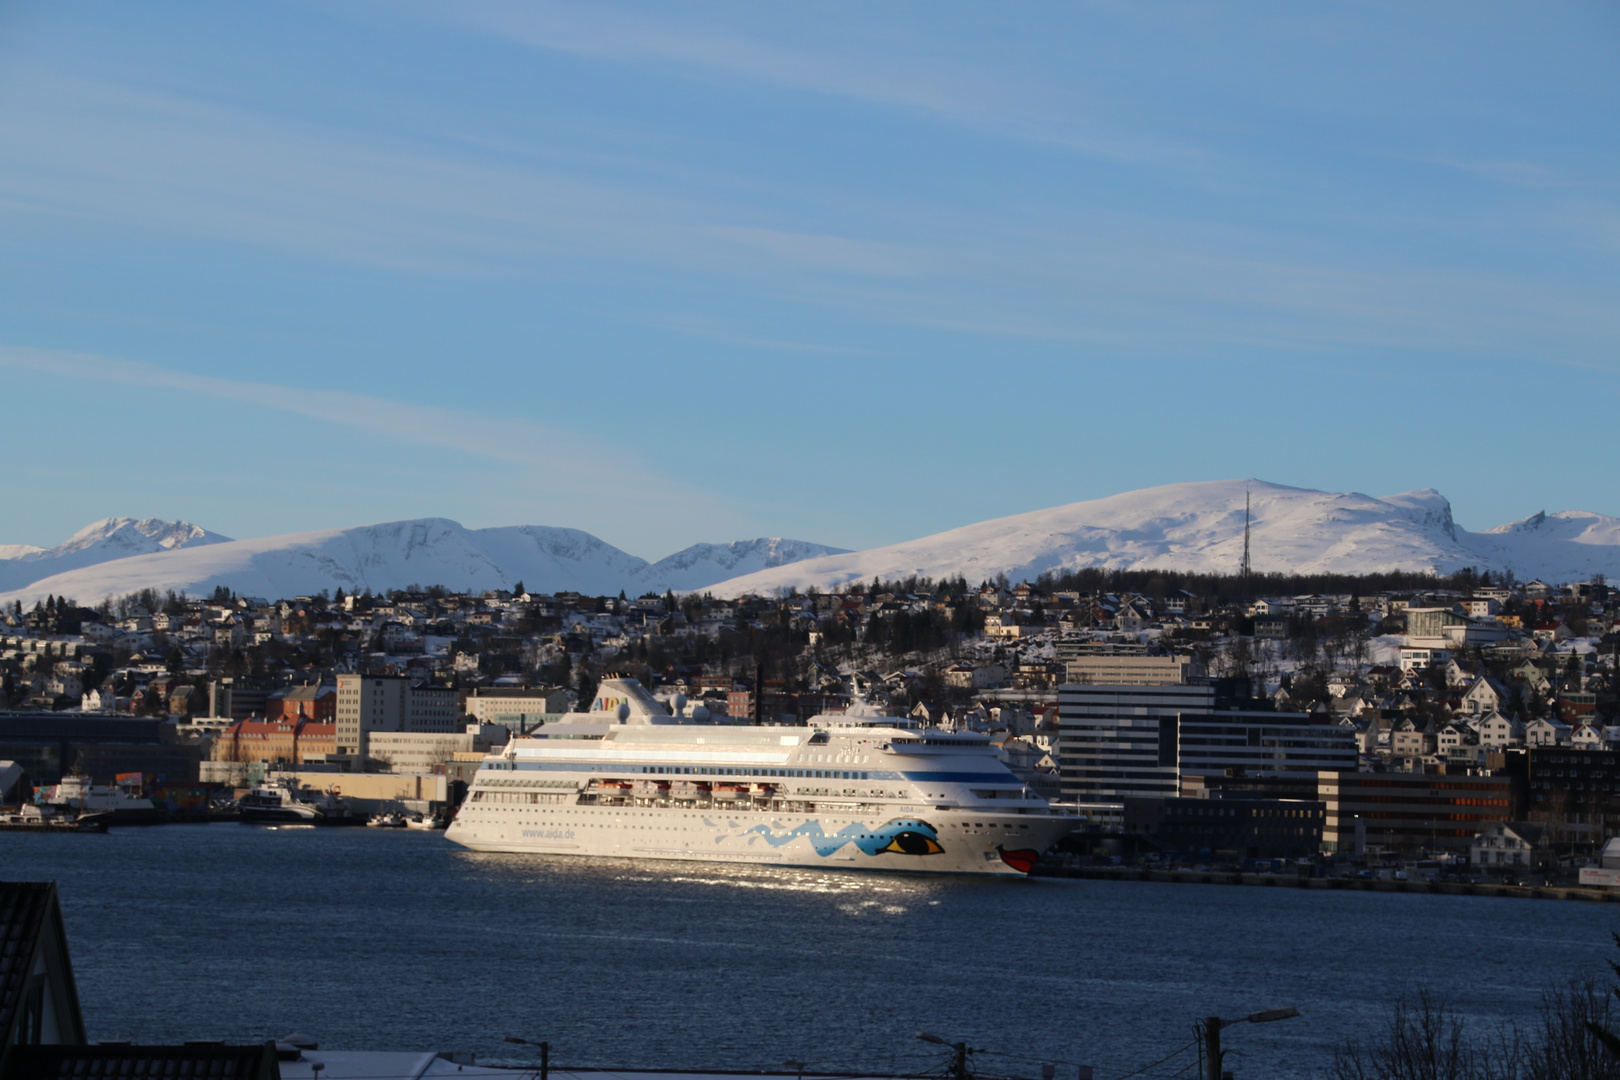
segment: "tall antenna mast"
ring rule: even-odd
[[[1250,492],[1246,489],[1245,502],[1245,523],[1243,553],[1240,568],[1240,573],[1245,591],[1247,594],[1251,570],[1250,549]]]

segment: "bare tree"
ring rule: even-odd
[[[1620,1056],[1612,1055],[1607,1044],[1616,1016],[1615,997],[1594,979],[1584,978],[1544,991],[1537,1014],[1525,1028],[1513,1022],[1477,1036],[1448,1002],[1426,991],[1395,1002],[1384,1030],[1365,1042],[1347,1041],[1337,1054],[1328,1074],[1335,1080],[1620,1080]]]

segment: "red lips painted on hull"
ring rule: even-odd
[[[1026,849],[1008,850],[998,845],[996,849],[1002,861],[1019,872],[1026,874],[1030,873],[1039,857],[1037,851]]]

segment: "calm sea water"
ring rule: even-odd
[[[1238,1079],[1318,1076],[1339,1040],[1375,1027],[1395,995],[1421,986],[1441,991],[1479,1022],[1529,1016],[1540,984],[1582,973],[1603,974],[1620,909],[1554,901],[1111,882],[904,877],[658,862],[603,862],[467,853],[434,834],[411,831],[279,829],[222,824],[116,830],[105,836],[0,835],[0,879],[58,881],[81,1000],[92,1037],[158,1042],[207,1037],[249,1042],[302,1030],[332,1049],[475,1050],[482,1061],[528,1062],[503,1036],[550,1040],[556,1064],[779,1069],[790,1058],[820,1069],[930,1070],[943,1056],[914,1037],[921,1030],[1000,1053],[979,1059],[983,1071],[1038,1077],[1040,1061],[1096,1066],[1098,1080],[1116,1078],[1190,1043],[1194,1019],[1296,1004],[1301,1019],[1233,1029],[1226,1041]],[[1190,1051],[1146,1075],[1192,1075]]]

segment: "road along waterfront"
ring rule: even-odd
[[[0,838],[0,876],[60,882],[70,947],[92,1037],[162,1042],[201,1037],[248,1041],[304,1030],[330,1048],[468,1050],[490,1060],[526,1061],[505,1036],[550,1040],[559,1065],[774,1068],[793,1058],[818,1069],[923,1070],[938,1066],[938,1050],[913,1038],[919,1029],[1010,1056],[981,1058],[983,1070],[1038,1077],[1040,1060],[1095,1065],[1099,1080],[1122,1075],[1189,1043],[1194,1019],[1295,1004],[1301,1018],[1231,1031],[1229,1064],[1241,1079],[1318,1076],[1339,1040],[1373,1029],[1396,994],[1425,985],[1450,997],[1475,1024],[1531,1015],[1540,983],[1583,972],[1603,976],[1620,910],[1601,903],[1548,908],[1487,897],[1069,879],[988,879],[486,854],[458,850],[435,832],[272,828],[214,825],[115,831],[87,838],[14,833]],[[1156,1072],[1173,1075],[1188,1062],[1184,1054]]]

